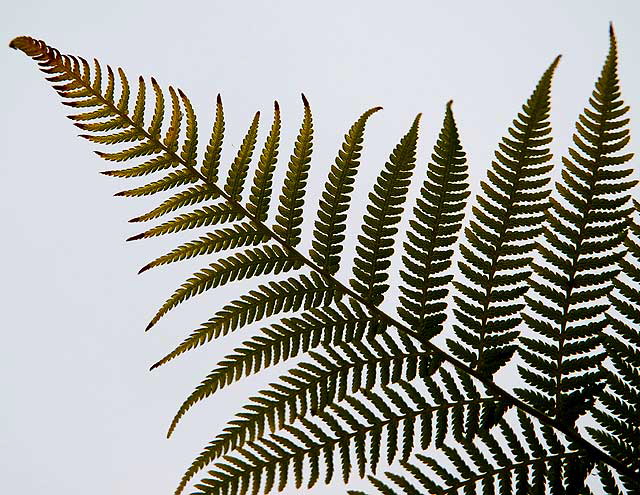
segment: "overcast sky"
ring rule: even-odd
[[[363,197],[399,137],[407,130],[416,113],[423,112],[419,163],[426,163],[442,119],[445,103],[451,98],[469,163],[474,192],[484,175],[496,144],[543,72],[557,54],[564,54],[553,85],[553,148],[556,164],[568,145],[576,117],[586,103],[606,55],[608,22],[613,20],[618,35],[623,98],[631,105],[632,134],[637,135],[640,103],[640,2],[629,0],[505,2],[363,1],[118,1],[111,2],[4,0],[0,6],[0,28],[6,44],[17,35],[32,35],[66,52],[124,68],[132,81],[139,73],[179,87],[189,95],[199,116],[202,142],[208,139],[217,92],[224,98],[228,132],[224,160],[228,164],[254,111],[263,110],[262,138],[268,128],[273,99],[278,99],[284,112],[280,162],[286,162],[302,111],[299,92],[307,94],[314,113],[316,136],[308,203],[312,209],[346,128],[369,106],[385,107],[369,123],[352,219],[356,226],[363,212]],[[282,367],[248,380],[193,408],[170,441],[165,439],[166,428],[178,405],[220,358],[250,334],[250,328],[191,353],[152,373],[147,368],[247,284],[238,284],[224,294],[199,296],[171,313],[147,335],[143,328],[160,304],[189,274],[207,264],[202,258],[136,275],[142,264],[194,235],[125,244],[124,239],[140,231],[127,221],[155,203],[110,197],[129,185],[96,173],[109,167],[90,151],[96,147],[76,137],[77,131],[64,117],[66,111],[32,62],[20,52],[0,49],[2,116],[1,120],[0,213],[4,233],[0,251],[3,283],[0,287],[2,343],[0,354],[0,491],[9,494],[169,494],[194,456],[239,409],[248,394],[282,374]],[[312,493],[328,493],[321,486]],[[352,242],[344,255],[352,255]]]

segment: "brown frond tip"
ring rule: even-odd
[[[22,51],[27,55],[33,58],[42,58],[50,60],[50,59],[60,56],[56,50],[49,47],[42,41],[26,36],[15,37],[10,43],[9,46],[14,49]]]
[[[309,108],[309,103],[304,93],[301,93],[301,98],[302,96],[303,103],[306,108]]]
[[[217,98],[216,100],[218,105],[221,105],[222,103],[222,99],[220,93],[217,94]]]

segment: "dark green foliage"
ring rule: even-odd
[[[221,259],[196,273],[182,284],[162,306],[157,312],[148,325],[147,330],[157,323],[162,316],[179,304],[194,296],[212,288],[237,280],[272,273],[277,274],[281,272],[290,270],[297,266],[297,257],[288,253],[278,245],[266,245],[261,248],[254,248],[233,255],[225,259]]]
[[[197,117],[185,93],[140,79],[133,89],[124,73],[63,54],[39,41],[22,36],[10,44],[34,58],[74,114],[70,117],[90,141],[113,148],[98,155],[123,167],[103,173],[140,182],[117,196],[135,197],[167,194],[154,208],[130,221],[145,222],[171,216],[129,239],[140,239],[207,228],[144,266],[141,271],[204,255],[208,264],[179,287],[154,316],[148,328],[174,307],[198,294],[244,279],[250,288],[231,303],[219,289],[215,314],[151,367],[156,368],[193,349],[238,330],[250,333],[239,347],[225,357],[184,402],[172,422],[169,435],[192,405],[239,380],[295,357],[300,359],[279,378],[252,398],[189,466],[175,493],[181,493],[196,474],[211,465],[209,476],[197,484],[198,493],[255,494],[294,485],[304,489],[333,479],[372,476],[384,464],[394,471],[370,481],[382,494],[471,493],[589,493],[597,479],[606,493],[639,493],[640,323],[640,228],[629,222],[630,169],[622,167],[632,156],[620,153],[630,138],[617,79],[616,41],[611,31],[611,49],[589,105],[582,115],[554,197],[548,200],[551,81],[558,59],[550,65],[499,146],[461,245],[460,281],[449,272],[468,192],[466,160],[450,103],[405,234],[398,231],[416,162],[419,116],[391,153],[369,194],[349,284],[337,279],[367,121],[380,107],[369,109],[350,127],[323,189],[309,255],[299,252],[314,133],[310,106],[303,95],[303,119],[288,164],[275,217],[269,218],[282,127],[279,104],[252,172],[252,158],[258,142],[259,112],[255,115],[223,183],[219,179],[225,124],[222,100],[218,95],[213,130],[199,162]],[[519,340],[525,385],[516,397],[493,381],[494,372],[510,362],[521,327],[530,332]],[[404,243],[397,319],[381,309],[394,277],[391,260],[398,239]],[[455,322],[449,326],[445,313],[450,282],[456,286]],[[429,340],[439,332],[454,329],[448,335],[449,354]],[[576,420],[587,411],[593,416],[586,433]],[[251,172],[251,188],[244,189]]]
[[[241,446],[248,441],[253,441],[263,436],[267,430],[272,433],[308,414],[316,415],[332,402],[344,400],[348,394],[356,393],[361,387],[368,390],[378,385],[386,386],[393,381],[412,380],[417,376],[428,377],[433,371],[433,361],[425,351],[415,347],[410,340],[404,340],[404,345],[399,345],[386,335],[381,335],[378,341],[369,340],[366,345],[357,341],[332,345],[321,345],[317,352],[313,351],[309,353],[310,360],[299,365],[280,378],[280,382],[272,385],[251,400],[222,433],[204,449],[186,473],[177,492],[200,470],[232,449]]]
[[[366,300],[377,306],[382,302],[389,285],[384,283],[388,279],[389,259],[393,253],[394,238],[399,230],[393,226],[400,222],[414,166],[420,116],[418,114],[410,129],[393,151],[388,161],[378,177],[374,190],[369,194],[368,214],[364,216],[362,230],[356,250],[357,256],[354,260],[353,274],[355,278],[351,280],[351,286]]]
[[[204,344],[212,339],[217,338],[261,319],[283,312],[296,311],[302,308],[307,310],[313,307],[320,307],[328,304],[336,295],[335,289],[328,286],[324,279],[314,273],[309,277],[302,275],[279,282],[271,282],[267,285],[262,285],[256,290],[227,305],[212,318],[195,331],[173,351],[152,366],[152,369],[161,365],[189,350]]]
[[[367,472],[375,472],[379,462],[407,461],[415,448],[427,449],[433,441],[439,448],[445,448],[444,440],[450,430],[458,437],[463,438],[476,431],[482,409],[494,406],[494,400],[481,394],[467,377],[459,376],[461,383],[457,383],[453,375],[441,367],[437,370],[438,381],[430,375],[437,368],[428,366],[429,374],[420,376],[428,391],[426,395],[408,381],[396,376],[393,385],[383,386],[378,392],[367,388],[356,389],[321,408],[316,408],[310,419],[298,416],[293,424],[279,424],[280,433],[262,436],[258,440],[247,442],[217,463],[198,487],[203,494],[258,493],[258,488],[263,481],[268,486],[278,483],[279,490],[294,480],[297,488],[314,486],[323,474],[325,484],[332,480],[338,467],[334,466],[334,454],[338,453],[340,460],[340,473],[345,483],[354,471],[361,477]],[[285,466],[293,465],[295,476],[293,480],[287,478]]]
[[[452,353],[486,376],[491,376],[511,358],[521,319],[519,313],[523,309],[522,296],[526,291],[526,281],[530,274],[531,254],[543,220],[549,192],[546,187],[552,167],[549,163],[551,156],[548,146],[551,142],[549,117],[551,80],[560,58],[556,58],[543,75],[532,94],[500,143],[486,181],[481,184],[483,193],[477,196],[477,206],[473,208],[474,217],[465,232],[467,242],[459,245],[464,260],[459,265],[465,280],[453,283],[461,295],[455,297],[457,324],[453,326],[457,338],[446,341]]]
[[[548,493],[584,493],[586,476],[592,467],[584,458],[584,453],[562,447],[553,430],[543,429],[540,436],[526,415],[520,413],[518,421],[521,431],[519,436],[505,419],[501,421],[496,429],[504,439],[503,444],[497,440],[494,433],[480,432],[476,441],[458,438],[459,448],[443,445],[439,447],[439,454],[449,460],[454,469],[443,467],[440,459],[420,454],[415,455],[420,464],[405,462],[401,465],[406,472],[405,476],[390,472],[385,473],[389,481],[370,478],[380,494],[387,495],[410,495],[471,493],[529,494]],[[365,495],[360,492],[350,491],[349,495]],[[525,444],[521,441],[524,436]]]
[[[463,210],[468,193],[466,161],[451,107],[450,101],[447,105],[444,121],[427,170],[427,176],[420,191],[420,196],[413,211],[414,218],[410,221],[410,227],[406,234],[408,241],[403,244],[406,254],[403,258],[404,270],[400,271],[403,282],[400,288],[402,292],[398,312],[402,319],[413,328],[419,330],[425,337],[430,338],[439,333],[446,318],[444,312],[446,305],[445,299],[448,292],[447,286],[453,275],[442,275],[451,266],[452,246],[456,241],[463,217]]]
[[[183,415],[195,404],[219,390],[242,378],[283,361],[295,357],[300,353],[308,351],[321,345],[337,345],[341,343],[361,340],[371,318],[352,300],[350,307],[342,303],[337,303],[336,309],[325,307],[320,310],[312,309],[295,318],[284,318],[281,322],[263,330],[249,341],[243,343],[241,347],[236,349],[234,354],[226,356],[208,376],[200,383],[196,389],[183,403],[171,424],[168,435],[170,435]]]
[[[340,254],[343,249],[342,243],[345,238],[347,211],[349,207],[350,195],[353,190],[353,185],[359,164],[366,122],[371,115],[382,108],[376,107],[365,112],[353,125],[345,136],[344,142],[333,165],[320,200],[318,216],[313,233],[312,249],[309,254],[311,259],[326,273],[334,274],[339,270]]]
[[[591,411],[600,428],[589,428],[590,433],[609,454],[640,470],[640,380],[640,225],[636,222],[631,224],[629,235],[625,241],[628,252],[625,258],[620,261],[621,272],[613,282],[614,288],[608,295],[613,306],[607,315],[608,331],[603,337],[603,344],[610,362],[604,373],[606,385],[599,395],[601,406]],[[631,480],[623,479],[631,491]],[[636,212],[640,212],[640,205],[636,202]],[[640,484],[634,488],[640,492]]]
[[[575,148],[569,148],[569,158],[563,158],[562,181],[556,184],[558,196],[553,198],[546,216],[543,240],[536,246],[543,262],[535,261],[531,265],[535,275],[528,281],[535,294],[526,298],[528,309],[523,315],[524,321],[537,337],[522,337],[520,353],[526,364],[519,372],[530,388],[517,391],[520,397],[564,424],[571,425],[593,404],[602,375],[599,367],[605,355],[601,347],[603,333],[607,325],[606,311],[608,307],[606,297],[613,287],[612,281],[619,271],[618,264],[624,254],[622,242],[626,236],[629,216],[629,189],[636,183],[628,178],[633,170],[621,166],[633,156],[628,153],[620,154],[629,140],[628,119],[622,119],[629,109],[621,101],[617,72],[617,44],[611,31],[609,52],[587,108],[579,118],[573,140]]]

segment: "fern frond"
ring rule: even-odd
[[[201,172],[208,183],[213,184],[217,183],[218,179],[218,170],[219,168],[225,129],[224,114],[222,100],[220,94],[218,94],[216,104],[216,114],[211,136],[208,144],[206,150],[201,168]]]
[[[272,180],[277,160],[281,125],[279,104],[275,101],[274,106],[274,114],[272,126],[269,134],[266,140],[256,169],[247,209],[252,216],[260,222],[265,222],[267,218],[272,191]]]
[[[274,232],[291,245],[295,247],[300,241],[301,230],[299,226],[302,222],[302,208],[304,203],[303,199],[309,171],[313,144],[313,121],[309,103],[303,94],[304,114],[302,124],[295,142],[294,151],[290,158],[278,209],[278,215],[276,215],[276,223],[273,227]]]
[[[633,155],[620,153],[629,141],[628,119],[621,119],[628,110],[621,99],[617,73],[617,47],[614,33],[611,29],[609,52],[587,108],[579,118],[573,140],[576,147],[569,149],[569,158],[563,158],[562,182],[557,183],[557,190],[564,203],[560,199],[552,198],[544,230],[544,238],[537,248],[544,263],[533,262],[534,275],[529,282],[536,295],[526,298],[529,311],[523,314],[524,321],[535,334],[535,338],[522,338],[520,353],[526,365],[518,369],[529,388],[517,390],[520,397],[541,411],[570,426],[593,404],[601,375],[599,368],[604,356],[601,346],[603,332],[607,325],[605,297],[613,287],[612,281],[619,271],[618,262],[624,255],[623,239],[626,235],[629,214],[628,191],[636,182],[627,179],[633,169],[621,167]]]
[[[248,321],[291,304],[311,311],[346,294],[357,301],[384,326],[396,326],[399,339],[416,338],[438,364],[445,361],[461,372],[454,377],[440,372],[438,385],[429,390],[437,408],[451,410],[451,422],[442,411],[436,413],[436,444],[442,446],[450,424],[455,437],[472,438],[479,425],[489,428],[513,405],[541,421],[543,431],[559,430],[592,457],[635,479],[637,475],[628,466],[584,440],[573,427],[571,407],[558,417],[516,398],[493,382],[487,367],[467,367],[462,350],[459,359],[439,349],[419,332],[394,319],[334,277],[339,267],[347,211],[360,156],[366,120],[377,108],[369,110],[351,127],[324,189],[309,259],[264,223],[265,204],[271,185],[271,167],[276,154],[275,122],[262,154],[249,204],[256,207],[255,213],[240,202],[256,140],[258,120],[257,114],[230,169],[224,188],[216,184],[224,127],[222,104],[218,98],[214,128],[201,170],[196,169],[197,125],[191,103],[181,91],[169,88],[167,101],[156,81],[151,79],[155,107],[149,123],[145,122],[146,85],[139,80],[134,108],[130,111],[131,88],[124,72],[107,67],[105,90],[102,69],[96,61],[93,68],[82,58],[64,55],[40,42],[23,36],[10,44],[37,60],[74,114],[71,118],[100,143],[130,142],[126,149],[100,155],[113,162],[137,162],[109,175],[139,177],[161,171],[152,181],[122,194],[137,196],[177,187],[185,188],[134,222],[155,218],[192,204],[221,200],[175,218],[134,238],[144,237],[232,219],[254,224],[275,243],[242,251],[216,262],[187,281],[160,309],[150,325],[179,303],[207,289],[250,276],[309,266],[323,282],[315,289],[267,291],[234,302],[167,356],[164,362]],[[594,319],[607,305],[590,303],[607,295],[624,230],[625,193],[632,183],[624,181],[629,171],[615,168],[628,160],[630,155],[615,155],[628,140],[618,89],[604,71],[591,104],[580,120],[576,147],[558,190],[568,207],[555,200],[547,229],[559,233],[554,245],[539,248],[548,263],[576,274],[569,285],[582,288],[571,293],[567,320]],[[325,479],[333,477],[333,453],[340,453],[344,475],[356,464],[361,475],[376,463],[366,456],[380,451],[377,431],[384,430],[389,456],[408,457],[416,412],[426,400],[405,379],[391,380],[397,384],[375,391],[359,385],[357,393],[343,398],[341,403],[327,402],[313,420],[304,415],[294,424],[283,425],[284,434],[260,435],[217,465],[218,480],[204,485],[226,488],[259,487],[261,475],[270,490],[278,470],[281,487],[285,482],[290,463],[298,486],[302,482],[304,462],[308,462],[310,486],[319,478],[320,456],[325,455]],[[505,184],[513,178],[512,167],[531,117],[523,114],[514,124],[512,138],[504,139],[498,159],[489,177],[470,233],[467,265],[488,269],[486,246],[495,240]],[[512,286],[493,293],[499,303],[487,315],[500,337],[486,342],[488,347],[509,349],[513,335],[509,316],[520,289]],[[520,201],[534,206],[545,200],[545,141],[543,125],[531,139],[539,144],[529,157],[534,166],[530,175],[522,175],[530,190],[522,190]],[[511,258],[503,259],[500,270],[525,271],[521,263],[531,240],[531,219],[542,211],[537,206],[512,220],[516,234]],[[553,306],[562,292],[551,284],[537,283],[538,293],[547,305],[529,298],[530,307],[554,316],[563,312]],[[586,352],[597,339],[582,336],[593,328],[573,325],[567,333],[574,341],[564,351]],[[416,359],[408,358],[402,367],[380,366],[381,383],[398,368],[414,374]],[[535,362],[534,355],[555,352],[546,342],[530,339],[529,363]],[[564,367],[572,373],[600,363],[586,355]],[[590,256],[566,259],[573,237],[585,234],[579,248]],[[550,471],[552,491],[562,488],[562,464]],[[480,398],[473,378],[485,386],[487,406],[479,409]],[[542,266],[535,268],[541,278],[554,281],[552,268]],[[552,325],[542,321],[535,326],[541,335],[554,335]],[[204,242],[197,247],[182,245],[179,256],[205,250]],[[304,184],[291,185],[291,198],[300,200]],[[385,423],[381,428],[368,418],[376,412]],[[493,278],[497,288],[508,279],[499,275]],[[562,445],[558,439],[549,449],[560,453]],[[478,293],[471,286],[464,296],[473,299]],[[376,442],[369,453],[363,448],[372,438]],[[214,251],[227,241],[213,241]],[[542,374],[531,381],[545,384]],[[299,201],[292,201],[291,209],[301,208]],[[566,383],[578,384],[586,374]],[[296,149],[296,160],[307,163]],[[354,342],[346,348],[357,348],[362,343]],[[368,341],[388,336],[370,335]],[[165,123],[165,111],[170,112],[170,121]],[[594,214],[586,219],[585,208]],[[256,300],[256,309],[246,306]],[[601,162],[590,160],[595,153]],[[532,390],[535,398],[544,394]]]
[[[600,428],[587,428],[591,435],[609,454],[640,471],[640,419],[638,413],[640,407],[640,320],[640,223],[633,222],[626,240],[627,254],[620,262],[621,274],[613,281],[614,290],[608,295],[613,309],[619,316],[614,315],[612,310],[607,315],[608,331],[602,338],[611,365],[605,369],[606,387],[600,392],[599,400],[602,407],[594,408],[591,412]],[[636,213],[640,213],[640,205],[636,204]]]
[[[103,171],[102,174],[114,177],[129,178],[139,177],[177,166],[180,164],[174,161],[170,155],[165,154],[161,154],[139,165],[125,169]]]
[[[296,278],[289,278],[285,281],[271,282],[267,285],[263,285],[227,305],[212,318],[193,333],[171,352],[151,367],[153,369],[171,360],[185,352],[246,325],[281,312],[296,311],[302,308],[308,310],[314,307],[326,306],[333,300],[339,298],[340,294],[320,276],[312,272],[309,276],[303,274]]]
[[[235,206],[225,202],[220,202],[176,216],[172,219],[127,239],[129,241],[153,237],[205,226],[210,226],[241,219],[244,215]]]
[[[469,194],[467,181],[468,177],[465,154],[463,150],[451,107],[450,101],[447,105],[443,124],[428,167],[425,179],[406,234],[408,241],[404,243],[403,265],[400,303],[398,314],[409,326],[420,331],[427,338],[431,338],[438,333],[445,318],[444,312],[446,305],[445,299],[448,292],[446,286],[453,276],[443,274],[451,265],[450,259],[453,253],[451,246],[455,241],[462,222],[465,200]]]
[[[392,472],[385,473],[389,482],[372,477],[368,478],[380,494],[387,495],[454,494],[458,493],[509,494],[547,493],[544,488],[549,487],[549,493],[583,493],[586,488],[585,480],[593,465],[588,459],[584,452],[563,448],[551,429],[543,429],[541,436],[536,433],[532,424],[524,414],[520,414],[519,419],[527,444],[523,444],[514,430],[505,420],[501,421],[496,429],[504,439],[502,444],[496,438],[496,431],[479,433],[475,441],[459,439],[459,448],[443,445],[439,448],[439,453],[450,461],[453,469],[445,468],[437,458],[421,454],[415,454],[420,463],[406,462],[401,464],[407,474],[403,476]]]
[[[254,117],[238,151],[236,157],[230,167],[224,189],[229,198],[233,201],[240,202],[242,192],[256,142],[260,115],[260,112],[257,112]]]
[[[119,192],[114,195],[116,196],[131,197],[138,197],[151,195],[188,184],[192,184],[198,180],[189,169],[180,169],[175,171],[171,172],[161,179],[136,188]]]
[[[154,326],[167,312],[188,299],[205,291],[233,281],[271,273],[277,274],[300,266],[300,261],[297,256],[286,252],[278,245],[266,245],[262,247],[249,249],[213,263],[208,267],[196,273],[178,288],[174,293],[162,306],[147,326],[146,331]]]
[[[233,227],[227,228],[223,228],[210,232],[196,240],[191,241],[182,245],[168,253],[157,258],[143,267],[139,272],[139,274],[151,268],[162,265],[184,260],[197,256],[219,252],[223,250],[257,245],[268,239],[268,235],[251,222],[236,223]]]
[[[369,195],[369,203],[362,227],[362,235],[358,236],[358,242],[353,270],[354,277],[350,282],[354,290],[372,304],[377,306],[382,302],[389,285],[384,283],[389,278],[388,271],[391,264],[389,260],[393,253],[394,238],[399,230],[394,226],[400,222],[414,167],[420,114],[415,119],[410,129],[394,149],[379,176],[373,190]]]
[[[386,335],[381,335],[383,343],[369,342],[372,347],[357,342],[327,346],[321,344],[319,352],[309,352],[311,360],[300,364],[281,377],[279,382],[271,385],[252,400],[203,451],[186,472],[175,494],[178,495],[193,476],[209,464],[232,449],[263,437],[267,430],[272,433],[294,423],[296,419],[308,415],[315,416],[331,403],[344,400],[348,395],[358,392],[361,387],[369,390],[378,385],[387,386],[391,381],[412,380],[418,375],[426,380],[437,368],[427,352],[412,345],[402,348]]]
[[[309,253],[310,258],[322,269],[330,274],[335,274],[339,270],[340,254],[343,248],[341,244],[345,240],[346,221],[350,198],[358,167],[366,123],[370,116],[382,108],[376,107],[365,112],[353,125],[345,136],[344,142],[331,170],[319,203],[318,216],[313,233],[312,248]]]
[[[195,204],[213,200],[219,198],[219,193],[206,184],[197,184],[177,193],[164,201],[159,206],[144,214],[129,220],[131,222],[143,222],[158,218],[181,208]]]
[[[459,265],[465,280],[454,284],[461,296],[455,296],[457,324],[453,326],[457,339],[448,339],[447,343],[453,354],[489,378],[512,357],[520,321],[519,312],[523,308],[522,297],[527,288],[526,282],[531,272],[529,266],[535,239],[540,234],[547,203],[551,153],[548,146],[551,141],[549,116],[551,83],[553,74],[559,61],[559,56],[544,73],[530,97],[500,143],[486,181],[481,184],[484,193],[477,196],[478,207],[474,208],[474,218],[465,232],[467,243],[460,246],[463,259]]]
[[[371,318],[352,300],[350,307],[343,303],[337,303],[335,309],[328,307],[309,310],[298,317],[282,319],[280,323],[270,326],[235,350],[233,354],[226,356],[217,366],[196,388],[180,407],[171,424],[167,436],[170,436],[183,416],[197,403],[245,376],[249,376],[269,367],[308,351],[321,345],[335,345],[361,340]]]
[[[339,452],[343,481],[347,481],[352,471],[356,470],[361,478],[368,471],[375,472],[382,455],[389,464],[397,457],[406,462],[417,443],[427,448],[431,441],[434,417],[436,442],[444,447],[443,439],[448,429],[448,417],[462,419],[464,409],[469,403],[482,404],[486,401],[493,402],[493,398],[479,396],[473,388],[474,397],[466,400],[461,393],[458,401],[436,400],[432,406],[415,386],[405,381],[399,381],[393,386],[383,387],[380,392],[365,390],[360,394],[348,394],[342,402],[329,404],[311,419],[302,417],[293,425],[284,425],[282,434],[274,434],[243,445],[214,465],[210,478],[202,480],[196,487],[206,494],[234,494],[255,493],[264,479],[268,491],[275,479],[274,474],[278,471],[279,491],[292,480],[287,476],[288,466],[293,465],[296,488],[300,488],[305,477],[303,473],[308,472],[306,486],[311,489],[320,477],[320,456],[324,458],[324,482],[329,483],[334,476],[333,454]],[[445,392],[431,379],[437,395]],[[440,374],[448,380],[453,378],[440,368]]]

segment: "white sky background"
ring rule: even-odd
[[[272,100],[279,99],[283,112],[283,135],[279,164],[283,172],[301,116],[300,91],[309,96],[315,120],[315,148],[308,196],[307,236],[322,185],[346,129],[367,108],[381,104],[385,109],[370,120],[350,223],[357,228],[364,208],[364,197],[388,155],[417,112],[423,112],[419,165],[425,165],[442,121],[445,102],[451,98],[469,163],[473,192],[477,191],[498,141],[547,66],[559,52],[564,55],[554,81],[552,114],[555,164],[570,142],[574,121],[586,103],[606,55],[608,21],[614,22],[620,46],[620,69],[623,97],[631,105],[632,134],[637,136],[640,104],[640,1],[437,2],[325,1],[104,2],[3,0],[1,7],[0,30],[6,43],[23,33],[44,40],[63,51],[124,68],[132,82],[139,73],[182,88],[190,96],[199,117],[200,143],[208,140],[217,92],[223,95],[227,124],[224,163],[228,165],[255,110],[262,109],[261,140],[270,126]],[[250,328],[194,351],[151,373],[147,368],[250,283],[197,297],[171,312],[148,335],[142,331],[157,308],[181,282],[208,262],[201,258],[135,275],[149,260],[197,234],[125,244],[123,239],[139,232],[141,227],[126,221],[157,201],[111,198],[112,194],[132,184],[97,174],[110,167],[90,151],[96,147],[76,137],[77,131],[64,117],[66,111],[31,60],[8,47],[0,51],[2,116],[0,138],[0,215],[3,225],[0,327],[3,333],[0,354],[0,492],[10,494],[170,494],[190,461],[240,408],[245,398],[281,374],[282,368],[253,377],[196,406],[184,419],[171,440],[165,440],[165,429],[179,404],[226,353],[250,335]],[[351,236],[343,258],[346,266],[354,250]],[[279,194],[282,176],[277,175],[274,190]],[[328,493],[321,485],[313,493]]]

